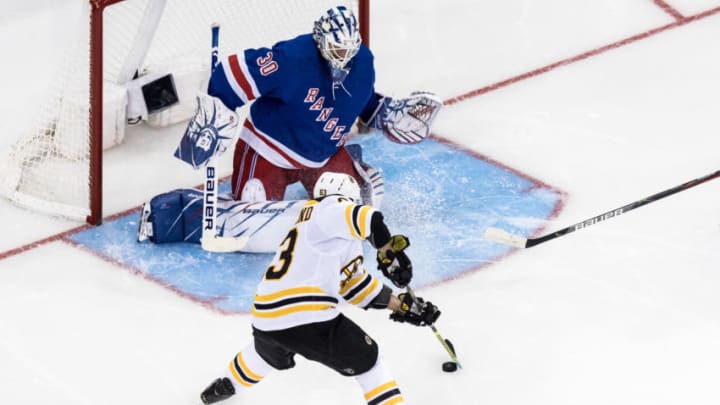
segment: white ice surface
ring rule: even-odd
[[[347,313],[376,339],[409,404],[565,405],[720,404],[720,183],[714,180],[595,226],[512,255],[460,279],[418,291],[444,310],[437,328],[454,342],[465,369],[450,375],[439,371],[446,355],[430,331],[388,323],[384,314],[347,308]],[[568,195],[563,209],[546,227],[550,232],[720,169],[720,14],[715,14],[448,106],[438,118],[435,133],[563,190]],[[55,242],[0,260],[0,404],[196,404],[199,391],[223,369],[232,356],[249,341],[249,319],[247,315],[221,316],[145,279],[63,242]],[[398,97],[414,89],[434,90],[446,100],[674,22],[674,17],[653,0],[547,1],[394,0],[372,3],[372,45],[377,59],[377,89]],[[74,1],[0,0],[0,153],[13,142],[18,118],[31,116],[33,96],[41,91],[58,49],[52,44],[64,35],[63,20],[70,15]],[[180,175],[170,154],[178,135],[173,132],[152,136],[133,130],[124,145],[105,155],[105,216],[128,210],[159,191],[200,182]],[[230,404],[363,404],[362,394],[354,381],[301,359],[293,371],[273,373],[250,392]],[[1,201],[0,206],[0,253],[73,228],[78,224],[32,214]],[[664,2],[685,16],[720,7],[720,0],[670,0]]]

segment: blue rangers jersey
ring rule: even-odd
[[[362,241],[369,237],[371,218],[376,209],[370,206],[354,204],[341,196],[329,196],[319,201],[313,200],[307,201],[299,214],[296,223],[287,233],[257,289],[252,310],[254,326],[261,330],[280,330],[303,324],[327,321],[340,315],[336,307],[342,301],[362,307],[367,307],[383,288],[383,283],[364,268]]]
[[[218,98],[232,110],[254,100],[239,136],[258,153],[276,166],[289,169],[306,167],[315,168],[322,167],[344,142],[357,118],[369,119],[382,104],[382,96],[374,92],[375,77],[372,52],[364,44],[348,66],[350,71],[342,82],[333,83],[327,62],[318,51],[311,33],[275,44],[272,48],[247,49],[243,53],[229,55],[213,70],[208,87],[208,94]]]

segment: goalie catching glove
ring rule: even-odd
[[[441,314],[441,311],[429,301],[425,301],[420,297],[413,298],[411,294],[407,293],[401,293],[398,297],[400,304],[401,311],[395,311],[390,314],[390,319],[399,322],[406,322],[418,326],[422,326],[431,325],[435,323]]]
[[[409,284],[413,276],[412,269],[412,263],[404,251],[410,244],[409,239],[403,235],[393,235],[388,243],[389,247],[383,247],[377,251],[377,255],[378,269],[381,270],[384,276],[391,280],[394,285],[402,289]]]
[[[390,140],[397,143],[410,144],[417,143],[425,139],[430,134],[430,127],[442,105],[442,101],[433,93],[416,91],[411,93],[409,97],[403,99],[391,100],[386,106],[383,120],[383,131]]]
[[[367,128],[381,129],[386,137],[394,142],[404,144],[413,144],[421,142],[430,134],[430,128],[443,103],[434,93],[422,91],[414,91],[406,98],[394,99],[390,97],[384,97],[379,106],[366,122],[360,122]]]

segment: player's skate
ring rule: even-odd
[[[144,203],[140,211],[140,216],[137,234],[137,242],[141,242],[149,239],[151,240],[153,236],[152,220],[150,203]]]
[[[219,378],[212,382],[201,394],[201,401],[206,405],[222,401],[234,395],[235,393],[235,389],[229,378],[223,377],[224,378]]]

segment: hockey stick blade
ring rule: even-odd
[[[453,362],[461,369],[463,368],[457,357],[456,352],[447,339],[443,338],[442,336],[434,324],[430,324],[429,326],[436,337],[448,354]],[[410,295],[413,300],[416,304],[419,304],[418,300],[413,289],[409,286],[410,285],[406,286],[406,290]]]
[[[223,253],[236,252],[242,250],[248,242],[249,238],[245,236],[235,238],[233,237],[205,237],[201,238],[201,246],[203,250],[218,253]]]
[[[518,248],[527,248],[527,238],[512,234],[499,228],[490,227],[485,230],[484,237],[487,240],[511,246]]]

